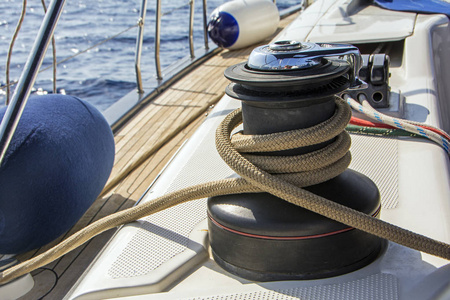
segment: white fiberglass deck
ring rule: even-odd
[[[378,295],[391,294],[385,299],[397,299],[401,290],[410,290],[416,281],[431,273],[446,262],[390,242],[381,258],[361,270],[337,278],[299,282],[288,282],[257,284],[236,277],[225,272],[209,258],[207,237],[206,210],[206,200],[199,200],[180,205],[128,225],[120,230],[71,296],[82,299],[112,297],[145,294],[145,299],[151,299],[149,293],[171,291],[163,298],[161,294],[154,295],[154,299],[172,299],[190,298],[188,292],[200,298],[220,294],[260,293],[268,289],[275,293],[283,293],[278,290],[289,290],[292,296],[312,292],[327,293],[334,290],[342,294],[343,300],[348,296],[355,298],[358,293],[371,293],[374,299],[379,299]],[[384,208],[381,215],[383,219],[440,240],[448,240],[448,210],[441,210],[449,196],[438,192],[431,199],[424,194],[428,190],[437,190],[448,179],[448,174],[438,179],[422,180],[422,164],[397,164],[399,156],[425,161],[435,164],[434,160],[447,159],[442,150],[432,143],[409,139],[385,138],[352,135],[352,154],[354,158],[351,167],[371,177],[380,188]],[[239,105],[237,101],[225,97],[198,131],[182,149],[150,191],[143,201],[149,201],[165,193],[198,183],[233,176],[233,171],[222,162],[215,149],[213,136],[217,125],[226,114]],[[423,224],[424,212],[432,216],[434,223]],[[182,279],[182,283],[172,286]]]
[[[119,297],[130,299],[256,299],[272,297],[278,299],[423,299],[432,291],[446,285],[450,268],[446,261],[387,241],[379,258],[370,265],[351,273],[327,279],[303,281],[285,281],[265,283],[252,282],[232,275],[223,270],[210,258],[206,220],[206,201],[203,199],[180,205],[127,225],[120,229],[68,295],[68,299],[91,299]],[[450,243],[450,168],[448,156],[440,147],[426,140],[406,137],[388,138],[352,135],[352,168],[370,177],[379,187],[382,199],[381,219],[444,242]],[[393,102],[397,101],[389,113],[449,129],[449,88],[445,70],[450,70],[450,55],[442,49],[449,44],[450,31],[447,18],[439,15],[426,16],[396,13],[398,18],[404,15],[408,25],[403,33],[395,32],[395,39],[405,40],[402,52],[392,50],[391,82]],[[230,176],[234,174],[220,159],[214,147],[214,130],[225,115],[241,104],[225,96],[195,134],[183,147],[142,201],[149,201],[165,193],[190,185]],[[283,32],[277,39],[307,37],[314,41],[323,41],[328,35],[321,36],[321,31],[294,22],[290,27],[293,31]],[[333,20],[337,16],[332,10],[338,10],[352,1],[339,1],[326,10]],[[313,8],[329,5],[328,1],[318,1]],[[315,23],[322,27],[327,21],[326,16]],[[356,24],[365,18],[350,16]],[[355,11],[367,12],[363,9]]]

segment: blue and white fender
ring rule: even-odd
[[[235,0],[223,4],[217,8],[211,13],[208,25],[208,33],[210,37],[218,46],[232,50],[246,47],[261,41],[273,34],[276,30],[280,19],[278,10],[275,4],[269,0]]]

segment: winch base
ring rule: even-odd
[[[356,270],[372,262],[379,254],[382,242],[380,238],[329,219],[266,193],[255,193],[251,194],[228,195],[213,197],[208,200],[208,208],[210,243],[215,261],[227,271],[247,279],[261,281],[300,279],[314,279],[335,276]],[[378,216],[380,208],[378,189],[369,178],[352,170],[348,170],[340,175],[324,183],[304,188],[321,196],[373,216]]]

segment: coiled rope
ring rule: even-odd
[[[414,249],[432,254],[450,260],[450,245],[429,238],[398,227],[336,203],[311,193],[299,187],[323,182],[335,176],[347,168],[350,161],[349,147],[350,143],[348,135],[344,130],[351,116],[351,108],[340,98],[336,98],[336,111],[332,118],[310,128],[279,133],[251,136],[240,133],[234,135],[230,138],[232,131],[243,121],[240,109],[234,111],[223,120],[216,132],[216,146],[221,157],[241,177],[216,181],[189,187],[163,196],[153,200],[106,217],[91,224],[42,254],[8,269],[0,273],[0,284],[8,282],[37,268],[45,265],[74,249],[100,233],[120,225],[125,224],[187,201],[219,195],[265,191],[288,201],[334,220]],[[260,152],[285,150],[312,145],[334,138],[338,137],[332,144],[323,149],[293,158],[272,158],[251,162],[255,158],[250,154],[242,154],[239,152]],[[258,166],[267,167],[271,172],[282,173],[278,175],[271,174],[266,170],[262,170]],[[293,160],[302,160],[300,165],[292,167]]]

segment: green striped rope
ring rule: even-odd
[[[423,137],[422,136],[399,129],[390,129],[384,128],[370,127],[354,125],[350,124],[346,126],[346,131],[353,134],[369,135],[382,136],[390,136],[388,137],[397,136],[421,137]]]

